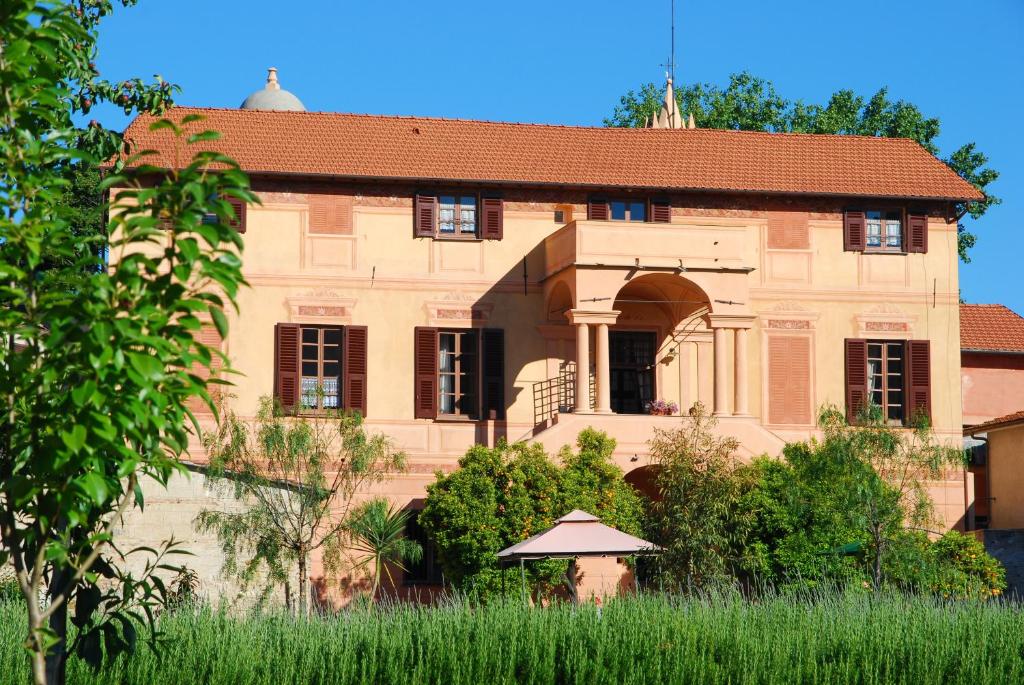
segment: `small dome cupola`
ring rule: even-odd
[[[284,111],[306,111],[301,101],[291,92],[281,89],[277,76],[277,71],[276,67],[269,67],[267,81],[264,88],[249,95],[241,105],[241,109]]]

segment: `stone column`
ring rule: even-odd
[[[587,323],[576,323],[576,371],[575,394],[575,413],[585,413],[590,411],[589,382],[590,365],[589,340],[589,327]]]
[[[727,328],[715,327],[713,331],[714,397],[713,416],[729,416],[728,405],[728,394],[727,381],[728,377],[726,343]]]
[[[596,333],[596,401],[595,412],[600,413],[611,413],[610,400],[610,366],[609,343],[609,327],[607,323],[602,322],[597,324]]]
[[[748,389],[749,385],[747,357],[747,328],[735,328],[734,333],[734,352],[735,356],[734,373],[735,394],[734,399],[734,415],[741,416],[749,416],[749,410]]]

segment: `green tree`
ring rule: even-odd
[[[682,588],[707,588],[730,579],[741,567],[740,552],[749,523],[747,514],[739,507],[744,489],[737,472],[738,462],[734,456],[739,444],[734,438],[716,436],[716,421],[699,402],[690,416],[683,417],[681,425],[672,429],[657,429],[650,443],[651,457],[657,468],[655,480],[660,498],[652,504],[649,524],[651,540],[663,548],[656,565],[664,581]]]
[[[941,129],[939,119],[927,117],[914,104],[901,100],[890,100],[887,88],[882,88],[868,99],[848,89],[836,91],[824,105],[782,98],[769,81],[743,72],[731,75],[725,89],[707,82],[678,87],[674,93],[683,116],[693,114],[698,127],[720,129],[896,137],[913,139],[934,155],[940,154],[936,140]],[[964,179],[986,194],[986,200],[961,204],[956,210],[958,216],[970,215],[975,221],[1001,200],[985,190],[1000,174],[987,166],[988,158],[969,141],[942,160]],[[643,127],[649,118],[658,111],[664,98],[664,90],[653,83],[645,83],[637,91],[629,90],[621,99],[604,125],[618,127]],[[969,251],[977,239],[961,221],[958,225],[958,246],[960,258],[969,263]]]
[[[927,422],[922,417],[911,430],[888,425],[877,406],[869,409],[855,426],[848,425],[844,413],[826,405],[819,416],[822,439],[786,445],[783,464],[759,460],[750,467],[752,486],[744,496],[743,505],[756,517],[750,536],[755,569],[767,580],[804,583],[825,579],[843,583],[860,577],[878,591],[886,582],[886,570],[898,567],[897,580],[904,586],[922,585],[930,570],[910,572],[904,556],[924,561],[927,555],[913,551],[920,534],[937,532],[934,509],[927,483],[940,477],[944,468],[962,466],[962,451],[937,443]]]
[[[244,504],[241,510],[204,509],[194,521],[198,530],[216,532],[225,553],[225,571],[241,579],[244,589],[263,572],[270,583],[287,584],[293,565],[297,568],[298,614],[308,615],[309,601],[308,566],[310,555],[322,549],[326,567],[338,568],[338,558],[346,548],[344,541],[353,519],[355,493],[405,468],[405,456],[383,435],[366,436],[359,413],[327,411],[308,417],[285,416],[272,398],[264,397],[253,422],[241,421],[234,412],[225,411],[216,431],[203,436],[210,462],[210,476]]]
[[[458,468],[448,475],[438,472],[436,481],[428,486],[426,502],[419,520],[427,535],[437,545],[438,557],[447,579],[454,587],[486,596],[501,591],[502,580],[497,555],[499,551],[551,526],[556,518],[565,513],[559,509],[559,469],[547,457],[541,445],[509,444],[502,440],[493,448],[476,444],[460,459]],[[527,572],[531,584],[543,589],[554,584],[565,569],[565,563],[542,562],[530,565]]]
[[[100,79],[92,63],[99,19],[112,11],[111,3],[103,0],[56,3],[11,0],[0,7],[0,328],[5,332],[0,354],[0,395],[4,398],[4,418],[0,429],[0,564],[12,563],[27,613],[26,643],[35,683],[63,683],[68,654],[73,652],[97,668],[104,656],[112,658],[135,647],[138,621],[149,626],[148,640],[156,641],[153,611],[167,596],[156,572],[168,569],[165,548],[149,560],[140,575],[122,569],[124,553],[112,543],[117,518],[133,506],[143,506],[140,479],[148,477],[163,483],[182,468],[178,460],[195,425],[187,404],[196,395],[209,403],[206,381],[194,372],[219,354],[194,338],[209,317],[225,335],[227,324],[224,309],[233,305],[238,288],[245,284],[240,271],[241,238],[230,226],[233,213],[227,197],[254,202],[246,177],[232,160],[210,152],[198,153],[176,170],[144,167],[144,159],[128,158],[138,174],[111,174],[99,188],[124,188],[107,210],[110,247],[120,258],[109,271],[99,261],[103,238],[78,233],[76,209],[64,201],[71,184],[68,170],[76,165],[95,164],[121,151],[121,135],[94,123],[85,128],[75,127],[74,116],[101,101],[115,102],[127,112],[161,112],[168,103],[173,88],[162,81],[113,84]],[[208,131],[190,134],[170,121],[156,124],[180,139],[181,146],[217,137]],[[197,131],[194,120],[181,122],[190,132]],[[69,619],[77,627],[70,645]]]
[[[627,533],[639,536],[643,534],[644,500],[624,479],[622,470],[615,465],[611,458],[617,442],[602,432],[588,427],[577,436],[577,451],[573,451],[567,446],[560,452],[559,460],[562,464],[559,485],[562,515],[576,508],[596,515],[606,524]]]
[[[395,585],[390,569],[391,564],[406,572],[405,562],[416,564],[422,558],[423,550],[419,542],[405,538],[405,528],[411,514],[408,510],[395,509],[386,500],[376,498],[358,507],[348,528],[352,549],[363,558],[357,560],[357,567],[372,566],[373,580],[369,596],[371,603],[376,598],[382,577],[386,572],[391,587]]]

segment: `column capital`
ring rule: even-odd
[[[621,312],[610,310],[594,310],[572,309],[566,312],[566,316],[572,324],[614,324]]]
[[[752,314],[747,315],[731,314],[707,314],[704,318],[709,328],[748,329],[752,328],[757,317]]]

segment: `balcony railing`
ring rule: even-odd
[[[534,410],[534,424],[538,425],[551,420],[559,413],[569,413],[574,411],[575,405],[575,391],[577,379],[576,363],[572,362],[565,362],[557,376],[533,384]],[[595,381],[592,373],[588,373],[588,378],[590,405],[593,409],[595,398]]]

